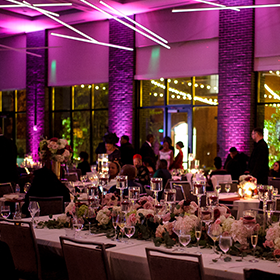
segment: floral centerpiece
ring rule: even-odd
[[[239,178],[240,184],[239,182],[240,190],[239,195],[245,197],[252,197],[256,189],[257,183],[257,179],[254,177],[250,175],[241,175]]]

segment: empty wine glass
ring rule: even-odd
[[[257,230],[253,230],[251,236],[251,243],[253,247],[253,257],[254,257],[251,261],[250,259],[249,262],[252,262],[255,263],[259,261],[255,258],[255,255],[256,246],[258,242],[258,232]]]
[[[118,175],[120,176],[116,176],[117,184],[116,183],[116,188],[120,190],[120,200],[122,203],[123,199],[123,190],[128,188],[128,176]]]
[[[75,238],[81,238],[80,233],[83,227],[83,220],[82,218],[74,217],[73,222],[73,227],[75,231]]]
[[[220,248],[223,252],[225,254],[227,253],[229,249],[232,245],[232,239],[230,235],[223,233],[225,234],[220,235],[219,242],[219,246]]]
[[[126,224],[124,227],[124,232],[125,234],[129,239],[134,235],[135,231],[135,227],[134,225],[130,225]],[[132,244],[134,243],[129,243]]]
[[[225,184],[225,189],[227,193],[229,193],[231,189],[231,185],[229,184]]]
[[[31,186],[31,184],[32,183],[28,182],[26,184],[25,182],[24,189],[24,193],[27,193],[29,190]]]
[[[209,237],[213,240],[214,244],[213,249],[214,253],[216,253],[215,246],[215,244],[219,237],[222,232],[222,229],[219,224],[218,224],[212,223],[214,224],[209,225],[207,233]]]
[[[159,204],[158,203],[158,194],[161,190],[162,192],[163,187],[162,182],[162,178],[152,178],[150,179],[151,191],[155,192],[154,193],[155,197],[155,205]]]
[[[191,239],[191,234],[187,228],[185,227],[181,227],[181,229],[179,231],[179,236],[178,234],[180,244],[183,246],[185,251],[185,247],[190,243]]]
[[[215,189],[218,194],[218,196],[221,191],[221,185],[217,185],[216,184]]]
[[[11,212],[10,211],[10,206],[8,206],[4,205],[6,206],[1,206],[1,216],[6,219],[10,216]]]
[[[82,193],[82,192],[84,188],[84,184],[82,182],[78,181],[76,183],[77,188],[78,188],[80,193]]]
[[[131,202],[134,205],[136,201],[140,198],[140,187],[130,187],[128,190],[128,198]]]
[[[32,221],[32,226],[34,222],[34,218],[37,212],[40,211],[40,207],[38,202],[36,201],[30,201],[28,208],[29,211],[32,218],[31,223]]]

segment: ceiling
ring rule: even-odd
[[[27,7],[7,8],[0,8],[0,38],[2,38],[18,34],[52,28],[57,27],[61,25],[36,11]],[[106,18],[107,16],[83,3],[79,0],[25,0],[31,4],[62,3],[72,3],[72,6],[64,7],[41,7],[44,9],[54,12],[59,13],[60,15],[59,19],[69,24],[74,24],[97,20],[101,20]],[[142,13],[160,9],[178,7],[196,3],[200,0],[122,0],[102,0],[106,3],[127,15]],[[105,10],[110,11],[109,9],[99,3],[99,0],[89,0],[87,1]],[[0,0],[0,5],[12,5],[14,4],[5,0]]]

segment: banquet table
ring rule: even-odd
[[[114,244],[117,246],[107,249],[111,271],[115,280],[150,280],[149,270],[146,255],[145,248],[156,248],[152,241],[145,241],[132,239],[127,243],[121,243],[107,238],[104,234],[90,235],[85,230],[81,234],[81,240],[85,239],[90,241]],[[199,250],[202,254],[206,280],[218,279],[217,280],[231,279],[238,280],[244,279],[243,274],[243,268],[253,269],[251,268],[258,269],[274,273],[280,274],[280,268],[276,262],[261,260],[257,263],[252,263],[248,261],[254,257],[250,256],[245,257],[242,262],[235,261],[241,257],[232,256],[232,260],[229,262],[225,262],[220,259],[216,262],[211,261],[219,256],[210,249],[198,249],[195,247],[185,249],[190,253],[195,253]],[[61,254],[61,249],[59,236],[65,236],[65,229],[34,229],[38,244],[47,248],[58,254]],[[163,245],[159,249],[170,251],[173,249],[166,249]],[[47,217],[41,217],[38,219],[47,219]]]

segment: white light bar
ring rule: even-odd
[[[0,47],[6,48],[7,49],[19,52],[28,54],[34,56],[38,57],[42,57],[43,56],[33,53],[29,52],[19,49],[15,48],[0,44]]]
[[[280,96],[273,91],[266,83],[264,86],[267,91],[274,97],[274,99],[280,100]]]
[[[168,41],[155,33],[142,25],[139,23],[135,21],[118,10],[114,8],[102,1],[100,1],[100,3],[116,13],[120,15],[129,21],[138,26],[144,30],[160,40],[165,43],[168,43]]]
[[[80,38],[66,35],[54,33],[51,33],[51,35],[63,38],[70,39],[78,41],[85,42],[89,43],[94,44],[105,46],[117,48],[127,50],[132,51],[135,49],[131,48],[125,47],[117,45],[110,44],[99,42],[98,41],[94,42],[95,41]]]
[[[47,3],[45,4],[33,4],[34,7],[48,7],[63,6],[72,6],[72,3]]]
[[[12,8],[23,7],[27,7],[24,5],[0,5],[0,8]]]
[[[126,26],[141,34],[146,37],[150,39],[159,44],[168,49],[170,49],[170,46],[167,45],[158,40],[143,32],[138,29],[137,29],[131,25],[125,22],[114,16],[113,16],[107,12],[88,2],[84,0],[79,0],[82,2],[97,10],[101,12],[110,18],[112,18]]]
[[[175,13],[182,12],[187,12],[204,11],[222,10],[227,10],[235,8],[238,9],[256,8],[267,8],[276,7],[280,7],[280,4],[269,4],[265,5],[260,5],[242,6],[231,6],[223,7],[205,8],[187,9],[174,9],[171,11]]]
[[[194,0],[194,1],[207,4],[214,6],[221,7],[227,7],[227,6],[212,2],[201,0]],[[233,10],[240,11],[240,9],[233,8]]]

